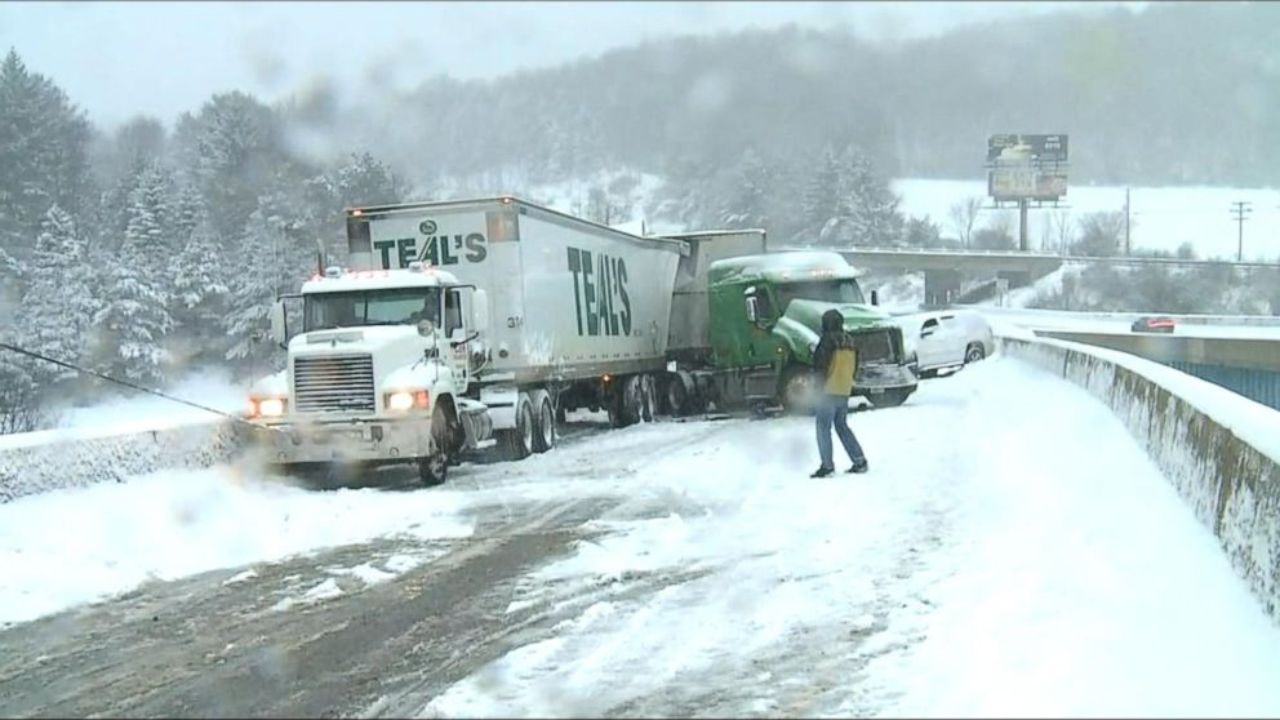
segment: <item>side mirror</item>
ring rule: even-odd
[[[271,335],[275,342],[283,348],[286,347],[287,335],[287,325],[285,305],[284,300],[277,300],[272,307],[270,314]]]
[[[489,304],[487,298],[487,292],[482,289],[475,289],[472,298],[472,320],[473,330],[480,334],[489,331]]]
[[[877,290],[871,290],[870,297],[870,301],[872,306],[878,306],[878,294]]]
[[[748,297],[746,300],[746,314],[749,321],[753,323],[757,322],[758,316],[758,301],[756,297]]]

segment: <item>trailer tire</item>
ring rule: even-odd
[[[619,385],[609,402],[608,410],[611,427],[618,428],[626,427],[634,424],[640,420],[643,397],[643,383],[640,375],[631,375],[617,381]]]
[[[543,453],[555,447],[557,437],[556,414],[550,395],[546,391],[537,390],[530,394],[531,404],[535,412],[534,432],[532,439],[532,452],[537,453]]]
[[[685,381],[685,376],[677,372],[670,375],[666,384],[665,400],[666,408],[672,417],[681,417],[687,414],[689,402],[690,390]]]
[[[658,413],[658,399],[655,380],[652,374],[646,374],[641,377],[640,385],[641,387],[641,397],[640,418],[644,423],[652,422]]]
[[[435,409],[432,416],[432,435],[435,448],[435,452],[429,457],[419,459],[419,475],[423,484],[429,487],[437,486],[446,482],[452,454],[450,450],[452,432],[450,419],[447,412],[443,407],[438,405]]]
[[[501,431],[498,435],[499,445],[502,451],[502,455],[505,460],[521,460],[529,456],[533,451],[534,425],[535,421],[529,396],[525,393],[519,393],[515,410],[516,427],[511,430]]]

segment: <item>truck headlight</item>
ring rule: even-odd
[[[389,411],[404,412],[414,408],[423,409],[429,407],[429,393],[425,390],[414,391],[404,390],[386,393],[384,397],[384,404]]]
[[[287,406],[287,398],[270,397],[268,398],[251,398],[249,402],[249,415],[251,418],[258,417],[279,417],[285,414]]]

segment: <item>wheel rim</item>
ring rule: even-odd
[[[545,401],[542,405],[541,412],[542,438],[544,446],[549,449],[554,445],[555,433],[555,417],[549,401]]]
[[[983,350],[977,346],[970,349],[966,359],[967,362],[974,362],[982,359],[984,355]]]

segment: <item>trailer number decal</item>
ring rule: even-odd
[[[600,253],[593,257],[590,251],[568,246],[567,253],[568,268],[573,277],[577,327],[580,336],[630,336],[632,327],[632,313],[630,299],[627,289],[628,276],[625,260]]]
[[[371,246],[380,254],[383,269],[391,269],[393,260],[396,268],[406,268],[413,260],[425,261],[435,266],[457,265],[464,259],[469,263],[480,263],[487,257],[487,239],[484,234],[475,232],[469,234],[439,235],[426,235],[419,251],[418,238],[412,237],[374,241]],[[436,230],[434,221],[422,221],[419,231]]]

